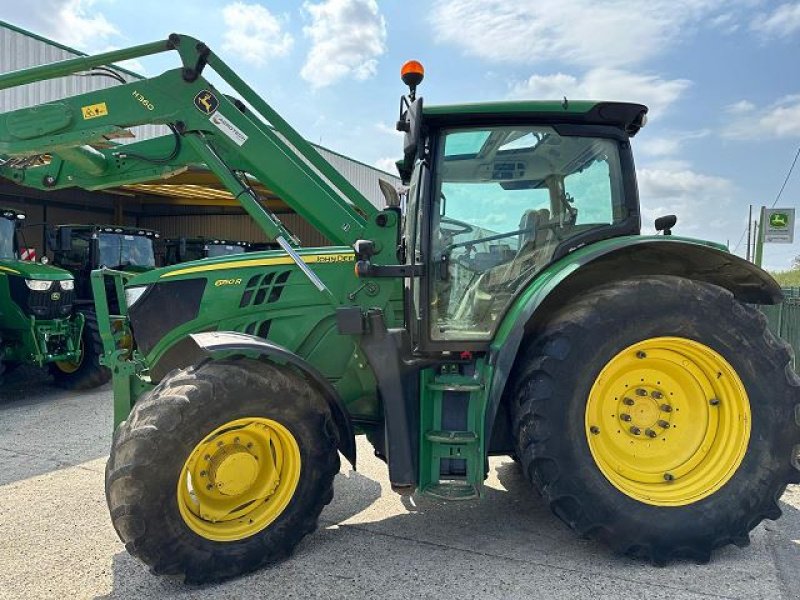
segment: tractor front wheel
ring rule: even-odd
[[[207,362],[169,374],[147,397],[137,402],[129,417],[116,431],[106,471],[106,495],[114,527],[129,552],[147,564],[154,573],[181,576],[188,582],[196,584],[227,579],[286,558],[302,538],[315,529],[321,509],[333,498],[333,479],[339,468],[336,431],[329,409],[322,396],[288,368],[245,358]]]
[[[764,519],[777,519],[781,513],[777,501],[788,483],[800,481],[800,381],[792,369],[789,347],[766,330],[766,320],[758,310],[740,303],[725,289],[677,277],[630,279],[597,288],[564,309],[529,338],[515,368],[513,411],[517,453],[527,474],[557,516],[582,535],[602,539],[618,552],[642,556],[659,565],[677,557],[708,561],[713,549],[732,543],[742,546],[749,542],[749,532]]]
[[[81,354],[77,361],[57,361],[49,364],[49,369],[56,386],[69,390],[89,390],[100,386],[108,382],[111,378],[111,371],[99,363],[103,352],[103,347],[95,312],[92,310],[83,312],[85,318],[82,337],[80,343]]]

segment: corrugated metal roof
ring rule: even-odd
[[[0,73],[12,71],[80,56],[82,53],[0,21]],[[0,91],[0,113],[60,99],[74,95],[102,89],[118,84],[115,80],[108,76],[75,75],[68,77],[45,81]],[[314,145],[321,155],[339,171],[374,205],[381,208],[386,204],[378,184],[378,179],[384,179],[400,186],[400,178],[322,147]],[[149,125],[131,128],[137,140],[168,134],[168,129],[162,126]],[[123,69],[115,69],[123,79],[130,82],[141,78],[137,75]],[[189,189],[185,195],[188,198],[202,196],[201,190]],[[219,195],[217,190],[208,192],[207,198],[211,199]],[[117,140],[123,143],[127,140]]]

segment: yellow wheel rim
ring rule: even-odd
[[[80,356],[77,362],[67,361],[56,361],[54,363],[59,370],[66,374],[71,374],[75,373],[79,369],[82,364],[84,357],[84,353],[83,349],[84,347],[82,339],[79,346],[80,350]]]
[[[585,428],[590,451],[599,469],[612,485],[633,499],[656,506],[681,506],[691,504],[711,495],[727,483],[738,469],[746,453],[751,431],[751,412],[746,390],[735,370],[721,355],[701,343],[679,337],[660,337],[646,340],[628,347],[610,360],[600,373],[591,389],[586,408]]]
[[[186,524],[196,533],[207,539],[224,542],[240,540],[252,536],[270,525],[287,507],[296,489],[300,477],[301,461],[299,446],[290,431],[278,422],[264,418],[255,417],[233,420],[217,428],[196,446],[184,464],[178,483],[177,496],[180,513]]]

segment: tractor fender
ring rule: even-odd
[[[519,295],[503,318],[491,347],[490,357],[493,373],[485,420],[485,430],[490,440],[497,414],[521,343],[526,333],[588,289],[617,280],[650,275],[673,275],[713,284],[728,289],[739,301],[757,304],[776,304],[782,301],[783,295],[779,284],[766,272],[752,263],[709,244],[690,239],[664,236],[652,237],[635,236],[610,239],[580,248],[553,263],[538,274]]]
[[[312,365],[300,356],[281,346],[256,336],[235,332],[202,332],[188,335],[195,348],[194,354],[189,348],[185,348],[188,356],[212,358],[216,360],[242,354],[248,357],[290,366],[321,393],[329,406],[338,434],[338,448],[355,470],[356,462],[356,449],[354,428],[348,412],[339,394],[327,379]]]

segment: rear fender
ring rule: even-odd
[[[522,341],[526,333],[543,323],[558,310],[593,287],[618,280],[651,275],[672,275],[710,283],[727,289],[741,302],[760,304],[776,304],[782,301],[783,295],[779,285],[769,274],[750,262],[706,243],[673,237],[637,237],[611,239],[578,249],[542,271],[519,296],[505,316],[491,345],[490,361],[493,366],[493,378],[488,400],[485,425],[490,439],[496,417]],[[509,440],[496,440],[495,446],[508,450]]]
[[[265,360],[282,365],[288,365],[306,381],[320,392],[329,406],[338,434],[338,448],[355,469],[356,462],[356,451],[354,427],[345,406],[338,393],[328,380],[312,365],[301,357],[283,347],[256,336],[235,332],[205,332],[188,335],[189,343],[184,346],[182,354],[184,364],[172,364],[168,368],[178,368],[194,364],[208,358],[216,360],[242,355],[258,360]]]

